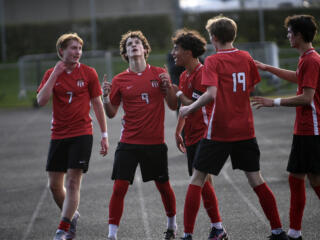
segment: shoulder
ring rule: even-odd
[[[150,70],[155,73],[158,74],[165,72],[166,70],[163,68],[155,66],[147,65],[147,68],[148,66]]]
[[[96,73],[96,72],[95,68],[89,66],[81,63],[80,65],[80,69],[87,73]]]

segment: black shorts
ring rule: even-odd
[[[199,147],[196,153],[194,164],[194,168],[200,171],[205,173],[209,173],[214,175],[218,175],[225,163],[230,154],[233,169],[238,169],[249,172],[260,171],[260,152],[259,147],[255,138],[252,139],[239,141],[229,142],[215,141],[204,139],[201,140]]]
[[[198,141],[198,142],[192,145],[188,146],[186,146],[187,159],[188,163],[188,170],[189,176],[192,176],[193,164],[195,157],[196,152],[199,145],[200,145],[200,141]]]
[[[311,173],[316,174],[320,174],[320,136],[313,136],[294,135],[293,138],[291,151],[288,163],[287,170],[289,173],[304,174]]]
[[[115,180],[128,180],[132,184],[134,179],[135,173],[138,163],[139,163],[143,181],[145,182],[153,180],[160,182],[165,182],[169,180],[168,169],[168,161],[167,152],[168,150],[166,144],[150,145],[128,144],[119,142],[115,153],[115,157],[113,166],[112,179]]]
[[[93,135],[83,135],[69,138],[61,139],[52,139],[50,143],[49,151],[47,160],[46,171],[55,172],[67,172],[68,169],[82,169],[85,174],[88,169],[92,149]]]

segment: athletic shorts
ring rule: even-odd
[[[46,171],[55,172],[67,172],[68,169],[82,169],[85,174],[88,169],[92,149],[93,135],[83,135],[69,138],[61,139],[52,139],[50,143],[49,151],[47,160]]]
[[[233,169],[239,169],[248,172],[260,171],[260,151],[255,137],[252,139],[239,141],[229,142],[215,141],[204,139],[201,140],[198,150],[197,149],[193,167],[198,170],[205,173],[209,173],[214,175],[218,175],[223,167],[228,157],[229,157],[230,155]]]
[[[313,136],[301,135],[293,135],[292,147],[288,162],[287,171],[291,173],[302,174],[312,173],[315,174],[320,174],[320,136],[316,136],[312,135]]]
[[[196,151],[199,145],[200,145],[200,141],[198,141],[198,142],[192,145],[188,146],[186,146],[187,159],[188,163],[188,170],[189,176],[192,176],[193,164],[195,157]]]
[[[143,181],[145,182],[153,180],[160,182],[165,182],[169,180],[168,169],[168,163],[167,152],[168,150],[166,144],[150,145],[130,144],[119,142],[115,153],[115,157],[113,166],[113,170],[111,180],[127,180],[132,184],[134,179],[136,168],[139,163]]]

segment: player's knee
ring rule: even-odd
[[[310,174],[308,174],[308,178],[311,186],[314,187],[320,186],[320,175]]]
[[[66,183],[66,187],[68,191],[78,191],[80,188],[80,183],[77,179],[73,178],[68,178]]]
[[[127,191],[129,186],[129,182],[127,181],[120,180],[116,180],[114,184],[113,191],[113,195],[117,197],[124,197]]]
[[[57,193],[63,191],[63,186],[59,185],[61,184],[52,183],[54,182],[49,182],[48,185],[48,187],[52,193]]]

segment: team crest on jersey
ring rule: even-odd
[[[83,87],[85,85],[83,80],[78,80],[77,83],[78,88],[79,87]]]
[[[150,80],[151,82],[152,87],[156,87],[154,88],[159,87],[159,85],[158,80]]]

